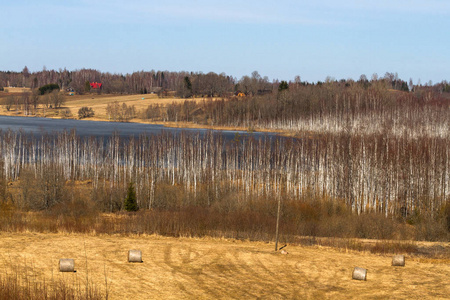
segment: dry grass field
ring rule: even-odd
[[[205,98],[192,98],[188,99],[169,97],[161,98],[154,94],[137,94],[131,95],[109,94],[88,94],[84,95],[65,96],[65,103],[61,109],[70,109],[74,116],[76,117],[78,110],[82,107],[92,107],[95,113],[95,117],[89,120],[99,120],[104,121],[109,119],[106,112],[107,105],[117,102],[121,105],[124,103],[128,106],[135,106],[136,110],[137,111],[145,109],[150,105],[166,105],[174,103],[184,103],[185,100],[200,102],[207,99]],[[30,92],[30,88],[5,88],[5,92],[0,92],[0,99],[12,95],[17,95],[26,92]],[[4,107],[0,114],[5,115],[17,115],[17,113],[14,109],[8,113]],[[50,110],[46,110],[46,117],[54,117],[55,111]],[[42,108],[39,108],[37,112],[38,117],[42,115]]]
[[[75,117],[80,107],[92,107],[96,115],[86,120],[97,121],[109,121],[106,109],[108,105],[117,102],[120,106],[124,103],[128,106],[134,106],[137,112],[144,110],[150,105],[156,105],[165,106],[174,103],[181,104],[185,102],[186,100],[200,102],[206,100],[206,98],[191,98],[189,99],[169,97],[165,98],[161,98],[154,94],[117,95],[107,94],[92,95],[83,95],[67,96],[63,109],[69,109]],[[204,128],[222,130],[245,130],[245,128],[236,128],[220,126],[210,126],[185,122],[148,122],[141,119],[131,119],[130,122],[143,123],[154,123],[161,124],[168,127],[185,128]]]
[[[91,120],[95,119],[102,120],[108,120],[106,110],[107,105],[117,102],[121,105],[124,103],[128,106],[132,106],[134,105],[137,111],[145,109],[150,105],[167,105],[173,103],[182,103],[187,99],[177,98],[160,98],[155,94],[146,94],[124,95],[101,94],[99,95],[92,94],[88,95],[81,95],[67,96],[64,107],[70,109],[75,115],[80,108],[85,106],[92,107],[95,112],[95,118],[91,118]],[[188,99],[191,100],[202,101],[205,99],[199,98],[194,99]]]
[[[406,267],[391,267],[391,256],[384,256],[361,252],[355,252],[316,246],[287,246],[288,256],[273,251],[273,244],[266,243],[218,239],[173,238],[157,236],[127,236],[105,235],[22,233],[2,233],[0,235],[0,275],[15,273],[26,274],[31,278],[48,282],[60,279],[70,283],[81,285],[88,281],[104,292],[108,290],[109,298],[114,299],[325,299],[353,298],[366,299],[442,299],[450,297],[450,265],[448,259],[430,259],[406,256]],[[58,262],[60,258],[75,258],[75,273],[58,273]],[[127,263],[127,253],[128,249],[141,249],[144,263]],[[367,281],[357,281],[350,278],[355,265],[368,269]]]
[[[174,103],[183,104],[186,100],[200,102],[208,99],[206,98],[189,98],[189,99],[169,97],[161,98],[154,94],[137,94],[131,95],[109,94],[87,94],[83,95],[66,96],[65,103],[61,108],[56,110],[46,109],[44,115],[44,110],[41,105],[37,110],[36,114],[31,116],[54,118],[58,119],[62,117],[60,111],[69,109],[72,114],[72,118],[78,119],[77,114],[80,108],[85,107],[90,107],[95,111],[95,116],[84,120],[97,121],[110,121],[107,112],[107,105],[116,102],[120,105],[124,103],[129,107],[134,106],[137,112],[147,109],[149,105],[158,105],[165,106]],[[168,127],[185,128],[201,128],[221,130],[246,130],[246,128],[223,126],[213,126],[184,122],[165,122],[161,121],[155,122],[145,121],[136,118],[129,121],[132,122],[141,123],[160,124]],[[0,99],[3,99],[10,95],[18,95],[21,93],[30,91],[30,89],[16,88],[9,88],[8,91],[0,92]],[[4,105],[0,110],[0,115],[17,116],[24,116],[22,111],[16,111],[14,108],[8,112]]]
[[[20,87],[5,87],[4,89],[4,93],[3,93],[5,96],[9,94],[20,94],[26,92],[31,92],[31,90],[30,88]]]
[[[39,106],[35,113],[27,116],[34,117],[42,117],[58,119],[63,118],[63,111],[70,110],[72,115],[68,118],[78,119],[78,112],[80,108],[85,107],[92,108],[95,113],[94,116],[82,120],[99,121],[110,121],[106,110],[108,105],[117,102],[120,106],[124,103],[129,107],[134,106],[137,113],[146,110],[149,105],[155,105],[166,106],[173,103],[180,104],[184,103],[186,100],[191,101],[199,102],[211,100],[211,98],[192,98],[186,99],[182,98],[168,97],[161,98],[154,94],[136,94],[132,95],[110,94],[86,94],[80,95],[66,96],[65,103],[61,108],[55,109],[44,109],[42,105]],[[217,130],[248,131],[249,128],[234,126],[226,126],[202,124],[190,122],[150,121],[137,118],[129,120],[128,122],[164,125],[165,127],[180,128],[195,128]],[[0,101],[11,95],[18,96],[22,93],[32,91],[28,88],[8,88],[4,92],[0,92]],[[287,130],[251,128],[251,131],[259,131],[276,133],[286,136],[297,136],[297,133]],[[18,111],[13,107],[9,112],[4,105],[0,105],[0,115],[13,116],[25,116],[22,111]],[[213,101],[222,98],[212,98]]]

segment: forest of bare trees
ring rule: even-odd
[[[219,74],[211,72],[206,74],[189,72],[149,71],[142,71],[124,75],[120,74],[103,73],[99,71],[91,69],[84,69],[72,71],[65,70],[46,70],[30,73],[26,67],[22,72],[0,72],[0,87],[25,87],[33,89],[49,84],[57,84],[63,89],[69,89],[74,91],[79,94],[90,93],[90,86],[85,82],[102,82],[102,88],[100,92],[104,93],[131,94],[136,94],[158,93],[162,95],[167,91],[176,91],[180,97],[189,97],[193,95],[210,96],[225,96],[234,92],[236,81],[234,78],[223,73]],[[259,87],[255,86],[251,88],[257,89]],[[190,81],[185,81],[186,77]]]
[[[73,131],[33,138],[19,132],[0,131],[1,198],[24,210],[48,210],[72,199],[67,186],[75,182],[90,181],[89,200],[102,212],[122,211],[127,186],[133,182],[139,207],[150,211],[201,211],[212,208],[219,215],[233,211],[238,219],[254,228],[250,215],[264,223],[257,214],[264,214],[269,220],[265,226],[273,221],[275,203],[279,200],[284,204],[284,220],[307,223],[289,228],[291,234],[341,234],[321,228],[335,223],[327,219],[346,211],[355,216],[376,216],[373,226],[384,226],[393,220],[422,228],[416,239],[447,239],[450,233],[450,89],[448,83],[417,85],[403,81],[396,74],[388,73],[381,79],[373,75],[370,81],[363,75],[358,81],[329,79],[313,84],[302,82],[299,77],[290,82],[270,82],[256,72],[239,80],[222,74],[200,74],[181,72],[140,72],[124,75],[103,73],[93,70],[65,71],[43,71],[30,74],[24,71],[20,73],[0,72],[0,84],[38,86],[52,82],[84,91],[86,80],[103,82],[104,92],[129,93],[150,92],[157,88],[176,91],[181,97],[204,96],[204,101],[187,100],[182,104],[157,105],[138,112],[132,107],[115,103],[108,105],[107,113],[111,121],[127,121],[134,117],[154,121],[183,121],[211,125],[220,125],[262,130],[280,130],[296,138],[242,138],[237,134],[234,140],[227,141],[216,131],[204,135],[183,133],[121,138],[117,135],[100,139],[80,137]],[[7,105],[29,104],[26,108],[33,109],[33,94],[26,94],[28,100]],[[10,182],[17,182],[15,193],[8,187]],[[233,96],[238,90],[246,96]]]
[[[412,138],[429,135],[433,136],[448,137],[450,122],[450,93],[436,91],[436,87],[422,87],[414,92],[405,92],[393,90],[388,88],[385,81],[373,83],[371,87],[365,87],[363,83],[333,82],[318,85],[290,84],[290,89],[258,96],[241,98],[235,97],[219,100],[206,100],[202,102],[186,100],[184,104],[174,103],[164,108],[154,105],[141,112],[140,118],[155,121],[161,120],[195,122],[201,124],[226,126],[265,130],[275,130],[319,134],[326,133],[337,134],[345,132],[360,134],[385,133],[397,136],[405,135]]]
[[[62,89],[69,89],[81,94],[91,92],[89,82],[102,82],[101,93],[136,94],[158,93],[162,95],[168,91],[175,91],[178,97],[187,98],[194,96],[201,97],[226,97],[241,92],[248,96],[264,95],[273,93],[277,90],[280,83],[277,79],[270,81],[267,76],[262,76],[255,70],[250,76],[246,75],[238,79],[224,73],[219,74],[212,72],[205,74],[201,72],[148,71],[140,71],[126,74],[103,72],[92,69],[82,69],[71,71],[66,69],[48,70],[44,67],[41,71],[32,72],[25,66],[21,72],[11,71],[0,71],[0,88],[9,87],[24,87],[34,89],[50,84],[57,84]],[[423,85],[419,81],[415,85],[411,79],[407,82],[399,78],[397,73],[386,72],[382,78],[374,73],[369,81],[365,75],[361,75],[357,81],[350,79],[337,80],[328,76],[323,83],[319,81],[315,83],[302,82],[299,75],[289,82],[290,86],[309,85],[320,85],[330,83],[347,86],[353,86],[357,83],[365,88],[383,85],[386,88],[402,91],[418,91],[424,87],[437,93],[450,92],[450,85],[446,80],[434,85],[430,82]]]
[[[421,218],[441,218],[450,195],[449,187],[450,167],[448,140],[438,136],[414,138],[404,136],[394,137],[380,132],[369,136],[345,133],[335,135],[325,134],[316,139],[266,138],[257,139],[236,137],[233,141],[225,141],[221,135],[210,132],[204,136],[184,133],[177,135],[162,133],[158,135],[123,139],[116,134],[107,139],[81,138],[71,131],[32,139],[18,132],[7,131],[0,134],[0,146],[3,181],[8,182],[20,179],[20,193],[13,197],[14,204],[23,209],[48,209],[64,200],[64,187],[67,181],[88,180],[92,181],[92,194],[97,205],[105,212],[121,210],[127,186],[131,182],[135,184],[138,204],[140,208],[169,210],[192,206],[205,207],[218,206],[237,207],[249,201],[262,198],[271,203],[280,198],[284,200],[311,203],[325,200],[343,204],[356,214],[377,213],[387,217],[395,216],[414,222]],[[231,193],[233,198],[224,200],[223,196]],[[8,197],[5,191],[2,197]]]

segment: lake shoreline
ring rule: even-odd
[[[221,135],[227,140],[231,140],[236,139],[236,136],[241,137],[253,137],[258,139],[266,137],[273,138],[286,138],[286,136],[270,132],[240,130],[237,128],[218,128],[194,126],[187,126],[183,127],[182,124],[162,124],[146,122],[113,122],[106,120],[101,120],[90,118],[79,120],[72,118],[48,117],[34,116],[0,115],[0,131],[6,131],[21,132],[28,134],[40,136],[44,134],[75,130],[76,134],[80,136],[85,136],[108,137],[115,134],[125,138],[133,136],[138,138],[141,134],[154,135],[158,135],[164,132],[175,134],[183,132],[205,135],[209,131]]]
[[[94,117],[81,119],[73,118],[66,118],[58,116],[53,116],[27,115],[10,113],[0,112],[0,116],[12,117],[27,118],[39,118],[53,120],[65,120],[82,121],[103,122],[107,122],[121,124],[136,124],[155,125],[162,126],[166,128],[181,129],[194,129],[209,130],[229,132],[244,132],[249,134],[254,133],[268,133],[277,135],[285,137],[291,137],[296,138],[299,134],[291,131],[283,130],[264,129],[226,126],[221,126],[207,125],[188,122],[145,121],[141,119],[134,118],[127,122],[112,121],[102,118]]]

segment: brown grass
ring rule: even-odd
[[[288,256],[273,251],[273,245],[267,243],[217,239],[170,238],[158,236],[138,236],[63,234],[17,233],[0,233],[0,275],[10,271],[12,261],[18,262],[23,261],[33,265],[35,275],[41,278],[83,282],[88,278],[92,285],[102,290],[108,289],[110,299],[147,299],[156,297],[170,299],[268,298],[273,299],[311,298],[315,299],[358,298],[388,298],[393,299],[414,298],[446,298],[450,293],[450,287],[447,281],[450,275],[450,266],[446,260],[418,260],[408,256],[406,266],[402,268],[391,267],[392,256],[377,255],[366,252],[342,251],[320,246],[287,246]],[[77,273],[58,273],[58,260],[61,256],[75,258]],[[144,264],[128,264],[127,259],[127,249],[142,249]],[[352,270],[356,265],[368,269],[367,282],[351,280]]]
[[[173,103],[182,104],[187,100],[194,101],[198,103],[208,99],[206,98],[188,98],[190,99],[167,97],[162,99],[155,94],[116,95],[114,94],[89,94],[83,95],[66,96],[66,100],[65,105],[61,108],[56,110],[48,109],[45,110],[45,117],[50,118],[62,118],[62,111],[69,110],[72,114],[72,118],[77,118],[78,110],[83,107],[92,107],[95,113],[94,117],[88,118],[83,120],[98,121],[109,121],[106,109],[108,105],[117,102],[121,105],[124,103],[128,106],[134,106],[137,112],[144,110],[150,105],[160,105],[165,106]],[[146,121],[141,119],[136,118],[129,121],[131,122],[149,124],[159,124],[167,127],[180,128],[195,128],[221,130],[232,130],[245,131],[249,128],[231,126],[212,126],[205,124],[200,124],[188,122],[165,122],[161,121],[155,122]],[[7,111],[5,107],[0,108],[0,115],[15,116],[24,116],[22,112],[14,110]],[[13,93],[22,93],[25,91],[29,92],[31,89],[13,88],[14,92],[0,92],[0,99],[8,96]],[[293,136],[292,132],[277,130],[263,130],[266,132],[274,132],[289,136]],[[38,108],[35,116],[44,117],[44,112],[42,108]]]
[[[4,93],[2,94],[9,94],[7,93],[14,94],[28,92],[32,91],[31,90],[30,88],[22,87],[5,87],[4,89]]]
[[[95,118],[89,118],[89,120],[107,121],[108,117],[106,111],[107,105],[117,102],[121,105],[124,103],[128,106],[135,106],[136,110],[146,109],[150,105],[165,105],[173,103],[182,103],[187,99],[175,98],[160,98],[156,95],[150,94],[140,95],[142,94],[128,95],[124,95],[102,94],[98,95],[94,94],[89,94],[83,95],[66,96],[65,105],[60,110],[70,109],[70,110],[76,119],[78,111],[81,107],[92,107],[95,113]],[[58,110],[46,109],[45,113],[47,117],[59,117]],[[13,110],[8,112],[4,106],[0,114],[5,115],[17,115],[17,112]],[[43,116],[43,109],[39,107],[36,116]],[[22,89],[16,88],[13,93],[23,93]],[[9,92],[0,93],[5,96],[13,92],[9,91]],[[202,98],[196,98],[197,101],[202,101]]]
[[[33,266],[27,265],[14,265],[12,273],[5,274],[0,274],[0,300],[51,300],[69,299],[73,300],[78,299],[88,299],[92,300],[97,299],[108,299],[107,289],[103,292],[98,289],[93,287],[89,282],[84,286],[79,282],[73,282],[73,279],[67,278],[60,278],[56,282],[53,278],[49,281],[45,278],[35,276],[36,271]]]
[[[71,109],[72,113],[76,114],[80,108],[85,106],[92,107],[95,112],[95,119],[102,120],[108,120],[106,110],[107,104],[111,104],[117,101],[120,105],[124,103],[128,106],[132,106],[134,105],[137,111],[145,109],[150,105],[165,105],[173,103],[182,103],[187,99],[175,98],[160,98],[156,95],[152,94],[119,95],[107,95],[78,95],[66,97],[66,101],[65,108]],[[200,101],[203,99],[197,98],[194,100]]]
[[[186,100],[198,103],[211,98],[188,98],[190,99],[168,97],[166,98],[161,98],[154,94],[117,95],[105,94],[98,95],[78,95],[66,97],[66,103],[63,109],[69,109],[76,118],[78,110],[82,107],[92,107],[95,113],[95,116],[85,120],[98,121],[109,121],[106,110],[107,105],[117,102],[121,105],[124,103],[128,106],[134,106],[137,112],[147,109],[149,105],[158,105],[165,106],[173,103],[180,104],[184,103]],[[152,122],[136,118],[131,120],[129,122],[152,124],[160,124],[167,127],[180,128],[196,128],[222,130],[234,130],[245,131],[249,128],[226,126],[212,126],[205,124],[200,124],[188,122],[174,122],[164,121]],[[288,134],[288,133],[278,130],[279,131],[272,130],[276,132]],[[217,100],[215,97],[213,100]]]

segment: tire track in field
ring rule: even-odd
[[[233,259],[232,255],[229,254],[229,251],[221,250],[223,251],[214,251],[217,253],[216,257],[208,267],[208,272],[209,277],[214,279],[214,284],[220,285],[225,283],[226,285],[223,289],[225,295],[232,296],[238,298],[242,298],[251,297],[256,298],[258,295],[246,284],[248,281],[248,276],[239,266]],[[242,289],[243,284],[247,288]]]
[[[256,298],[258,295],[253,288],[254,282],[250,288],[242,288],[244,282],[249,282],[249,278],[248,273],[241,267],[243,264],[235,259],[228,251],[214,249],[209,251],[203,249],[199,250],[195,250],[191,247],[174,250],[171,246],[167,246],[164,252],[164,263],[171,268],[171,272],[174,277],[181,277],[183,282],[187,282],[190,289],[196,285],[203,291],[199,295],[208,295],[208,298],[218,298],[222,297],[231,298],[243,298],[247,297]],[[250,281],[255,281],[251,277]],[[258,283],[264,286],[264,283]]]
[[[256,251],[252,248],[244,248],[240,249],[231,249],[229,256],[231,266],[232,264],[239,274],[239,279],[236,283],[236,287],[242,286],[242,282],[246,282],[246,286],[253,291],[252,295],[255,297],[272,298],[278,298],[283,299],[290,298],[299,293],[300,289],[298,282],[300,276],[292,276],[292,267],[293,263],[292,259],[270,251]],[[285,270],[287,274],[284,274]]]
[[[255,267],[255,262],[258,255],[247,250],[243,249],[240,251],[235,251],[233,254],[233,262],[241,269],[241,273],[243,273],[245,277],[253,283],[251,284],[255,285],[261,289],[266,289],[268,286],[273,288],[275,284],[273,279],[271,281],[271,274],[266,272],[262,272]],[[277,261],[278,258],[273,257],[272,262]],[[270,255],[268,252],[266,255]]]
[[[202,290],[202,294],[206,294],[216,298],[217,298],[221,295],[214,290],[215,289],[210,288],[208,284],[200,277],[203,273],[202,268],[195,267],[195,269],[191,264],[191,260],[187,257],[191,256],[192,249],[188,248],[187,255],[178,255],[182,259],[178,259],[176,254],[173,253],[172,245],[167,245],[164,251],[164,264],[169,267],[172,275],[175,279],[180,276],[185,284],[177,280],[179,286],[184,290],[191,290],[197,286]],[[176,262],[181,260],[181,264],[177,264]],[[196,256],[200,254],[196,253],[193,255]]]
[[[291,278],[288,276],[283,276],[282,269],[278,266],[271,266],[270,268],[266,264],[262,262],[259,256],[255,256],[253,263],[265,276],[270,280],[273,290],[277,292],[281,296],[285,298],[292,295],[287,294],[286,292],[289,288],[288,282],[291,285],[294,280],[295,283],[296,278]],[[274,257],[273,260],[283,259],[285,257]],[[276,271],[278,268],[278,272]],[[277,256],[279,255],[274,254]]]
[[[296,276],[292,272],[293,257],[281,255],[277,252],[270,251],[259,254],[252,255],[253,260],[248,262],[249,266],[255,266],[251,269],[258,274],[262,274],[259,276],[264,276],[268,282],[267,286],[270,286],[270,291],[263,296],[276,297],[282,299],[291,299],[294,295],[298,294],[300,277]]]
[[[149,268],[149,262],[139,263],[129,263],[127,257],[127,251],[123,249],[130,249],[128,241],[123,242],[109,241],[99,248],[95,243],[91,243],[88,247],[88,256],[92,257],[95,252],[103,262],[89,262],[89,276],[92,277],[96,274],[97,282],[104,284],[106,279],[109,283],[109,291],[111,299],[120,299],[125,297],[129,293],[142,295],[140,297],[151,298],[159,295],[158,284],[154,281],[153,276],[152,267]],[[127,277],[130,280],[122,280]]]
[[[143,250],[147,250],[148,255],[146,256],[147,258],[143,259],[146,263],[150,265],[155,277],[157,277],[157,281],[159,282],[159,286],[163,286],[165,288],[162,290],[158,290],[159,294],[169,294],[173,298],[187,298],[192,299],[196,298],[194,293],[191,291],[190,284],[186,284],[184,278],[181,278],[181,280],[171,266],[166,263],[167,256],[171,253],[172,244],[163,243],[163,244],[152,245],[150,249],[144,247]],[[182,295],[179,297],[175,296],[177,295]]]
[[[269,267],[262,264],[258,257],[261,255],[272,255],[265,252],[257,252],[247,249],[238,249],[240,253],[244,253],[244,255],[235,255],[236,249],[226,249],[219,252],[215,250],[217,254],[216,258],[211,261],[208,267],[209,277],[215,280],[214,284],[219,284],[225,280],[226,284],[225,295],[233,295],[239,298],[248,297],[258,298],[262,295],[273,297],[276,296],[283,298],[288,295],[283,292],[283,286],[279,287],[279,279],[273,271],[269,271]],[[252,265],[255,261],[260,263],[255,269]],[[242,289],[243,285],[247,289]]]

